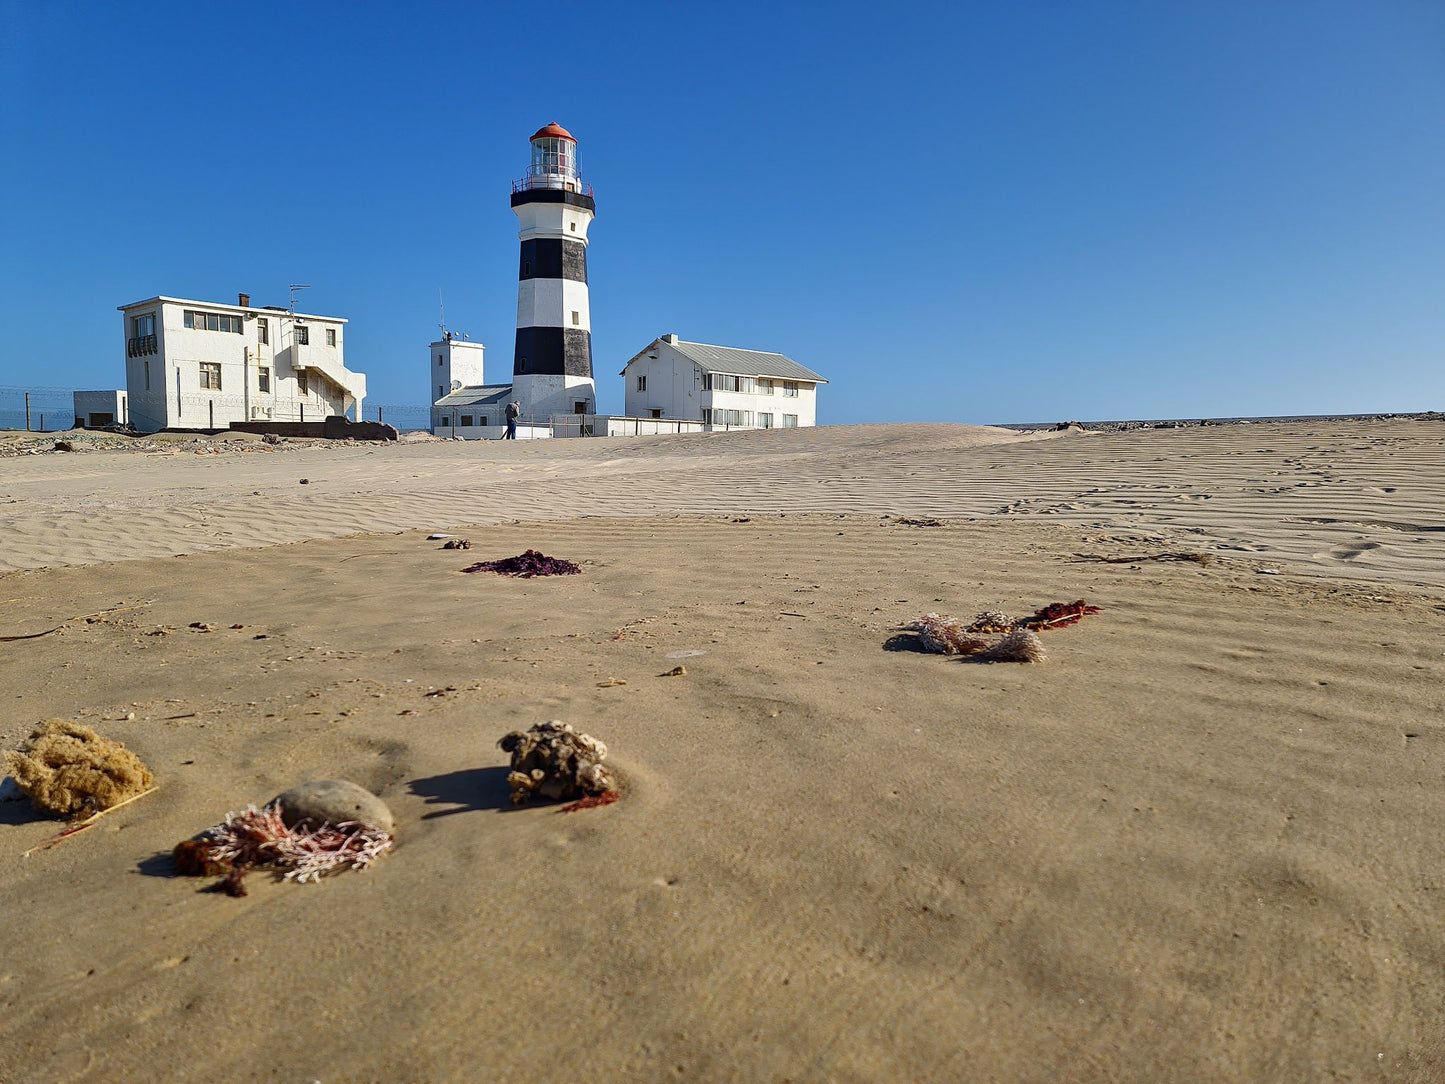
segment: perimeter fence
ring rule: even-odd
[[[227,428],[230,420],[277,421],[323,421],[327,413],[320,401],[272,396],[258,397],[248,400],[238,396],[212,394],[171,395],[170,404],[179,411],[171,420],[172,428],[199,429]],[[77,389],[33,386],[0,386],[0,430],[47,432],[68,430],[75,426],[74,395]],[[431,411],[426,405],[366,402],[362,418],[353,420],[382,421],[402,431],[429,428]],[[158,427],[164,420],[139,417],[132,402],[130,422],[140,431]]]

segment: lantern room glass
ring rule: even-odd
[[[534,177],[556,177],[569,182],[578,179],[576,145],[573,141],[552,137],[544,137],[532,141],[532,160],[530,173]]]

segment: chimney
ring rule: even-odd
[[[250,295],[246,293],[239,293],[238,298],[238,306],[245,308],[250,307]]]
[[[674,333],[662,336],[662,342],[670,344],[676,344],[678,341],[678,336]]]

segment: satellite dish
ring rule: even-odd
[[[459,380],[452,380],[451,383],[451,391],[455,392],[463,386]]]

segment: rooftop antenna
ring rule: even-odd
[[[439,326],[443,333],[443,341],[450,341],[450,337],[447,331],[445,319],[444,301],[443,300],[442,290],[439,286],[438,291],[440,319]]]
[[[289,308],[290,312],[294,314],[294,310],[296,302],[296,291],[311,288],[310,284],[290,284],[288,288],[290,292],[290,299]]]

